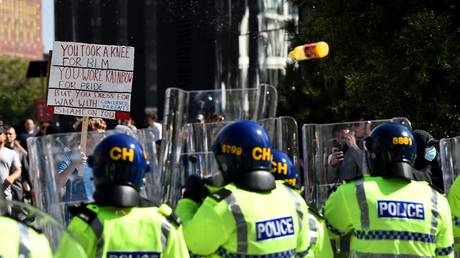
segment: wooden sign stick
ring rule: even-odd
[[[87,140],[88,124],[89,118],[90,117],[87,116],[83,117],[82,126],[80,150],[80,152],[82,152],[86,154],[86,146]],[[82,177],[84,173],[85,165],[86,164],[82,163],[79,168],[78,172],[78,176]]]

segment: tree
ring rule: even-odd
[[[1,120],[11,123],[15,123],[17,119],[22,119],[28,117],[33,117],[34,113],[34,100],[41,97],[41,87],[39,79],[27,79],[26,76],[28,65],[28,61],[18,58],[4,57],[0,57],[0,120]]]
[[[438,138],[458,135],[460,124],[460,108],[454,93],[460,85],[460,40],[459,5],[454,0],[426,1],[405,1],[401,0],[379,1],[364,1],[315,0],[311,1],[295,1],[304,13],[298,26],[293,32],[293,46],[322,40],[328,42],[330,47],[329,56],[324,59],[304,62],[297,67],[288,65],[286,78],[279,88],[281,97],[280,111],[294,115],[299,121],[313,123],[336,122],[346,120],[348,110],[361,106],[366,107],[380,119],[401,116],[409,118],[415,128],[424,129],[433,133]],[[295,107],[291,103],[297,103]]]

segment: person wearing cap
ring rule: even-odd
[[[426,181],[439,190],[444,191],[442,172],[439,165],[437,157],[438,157],[436,147],[440,141],[434,138],[430,133],[424,130],[414,130],[413,134],[415,138],[417,146],[417,156],[414,164],[414,168],[416,169],[414,176],[415,176],[415,180],[422,181]]]
[[[330,196],[325,205],[324,214],[330,237],[334,239],[351,232],[350,257],[382,258],[389,257],[454,257],[452,223],[449,205],[446,198],[439,192],[426,183],[412,180],[416,153],[416,143],[412,132],[406,127],[397,123],[385,123],[374,128],[365,142],[366,154],[370,175],[342,185]]]
[[[4,127],[0,127],[0,178],[2,186],[2,190],[6,200],[12,200],[12,195],[11,186],[17,179],[21,177],[21,164],[19,159],[19,155],[13,150],[6,147],[6,132]]]

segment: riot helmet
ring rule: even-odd
[[[370,135],[366,140],[366,155],[370,173],[373,176],[377,176],[393,178],[400,178],[413,179],[413,167],[416,157],[416,142],[410,129],[398,123],[384,123],[373,129]]]
[[[298,177],[296,168],[293,163],[290,157],[285,153],[281,151],[273,149],[272,152],[272,172],[276,180],[282,180],[289,185],[294,187],[298,187]]]
[[[131,136],[124,134],[114,134],[103,139],[96,147],[94,153],[88,161],[90,166],[93,170],[94,182],[96,189],[94,196],[95,202],[101,205],[127,207],[136,206],[140,199],[139,192],[143,184],[145,172],[148,171],[148,166],[143,149],[139,142]]]
[[[221,105],[222,105],[220,98],[214,94],[210,92],[200,92],[192,97],[191,106],[191,116],[192,122],[206,123],[213,122],[219,122],[225,119],[224,118]]]
[[[266,130],[256,122],[248,120],[239,120],[231,123],[222,128],[217,135],[215,142],[213,146],[213,151],[217,161],[220,170],[226,182],[234,182],[244,188],[256,191],[266,191],[274,188],[274,177],[270,173],[272,166],[271,162],[272,156],[271,151],[272,145]]]

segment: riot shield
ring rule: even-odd
[[[388,122],[395,122],[400,123],[410,128],[412,124],[405,118],[392,118],[394,119],[349,122],[328,124],[304,124],[302,127],[303,137],[304,179],[305,188],[304,197],[311,206],[319,210],[322,208],[329,195],[335,190],[337,186],[345,181],[368,174],[365,154],[364,149],[364,140],[370,133],[373,128],[380,124]]]
[[[445,138],[441,139],[439,143],[440,149],[440,160],[442,169],[443,177],[444,187],[446,194],[447,194],[451,186],[457,177],[460,173],[460,136],[450,138]]]
[[[80,141],[81,137],[80,133],[64,133],[31,138],[28,139],[30,170],[34,196],[33,200],[35,205],[63,222],[68,223],[70,220],[69,206],[93,201],[94,188],[92,170],[84,160],[80,150]],[[146,173],[145,182],[145,186],[141,193],[146,198],[156,201],[160,201],[160,180],[154,134],[148,129],[131,131],[132,136],[138,139],[143,147],[150,166],[150,171]],[[120,132],[115,130],[111,130],[103,133],[95,132],[88,132],[85,155],[88,157],[92,154],[96,145],[106,136]],[[80,163],[83,163],[84,170],[80,171]]]
[[[232,121],[224,121],[216,123],[201,123],[187,124],[184,131],[184,147],[179,155],[181,164],[176,172],[177,177],[172,177],[177,181],[171,181],[167,186],[171,194],[177,198],[171,199],[169,204],[173,206],[179,199],[187,177],[191,175],[196,175],[206,179],[211,186],[218,186],[222,183],[218,166],[213,153],[212,148],[215,139],[220,129]],[[266,128],[274,147],[289,154],[298,167],[298,142],[297,123],[292,117],[279,117],[277,118],[268,118],[257,121]],[[297,172],[301,171],[297,168]]]
[[[299,142],[298,127],[297,122],[294,118],[287,116],[273,118],[263,119],[258,121],[267,131],[272,142],[272,147],[285,153],[290,157],[295,167],[298,174],[298,178],[302,180],[304,177],[303,172],[300,168],[299,155]],[[297,182],[299,188],[301,187],[300,182]]]
[[[13,201],[8,201],[0,200],[0,223],[2,230],[2,234],[7,237],[2,238],[2,243],[0,246],[0,257],[41,257],[45,258],[58,257],[87,257],[83,249],[78,242],[66,230],[63,225],[49,215],[27,204]]]
[[[217,168],[211,148],[214,138],[221,127],[231,121],[243,119],[256,120],[275,116],[277,101],[277,91],[273,86],[263,85],[257,88],[196,91],[186,91],[175,88],[167,88],[166,95],[163,124],[163,133],[160,158],[161,180],[163,201],[174,207],[181,194],[182,188],[188,175],[195,174],[202,176],[210,176]]]

